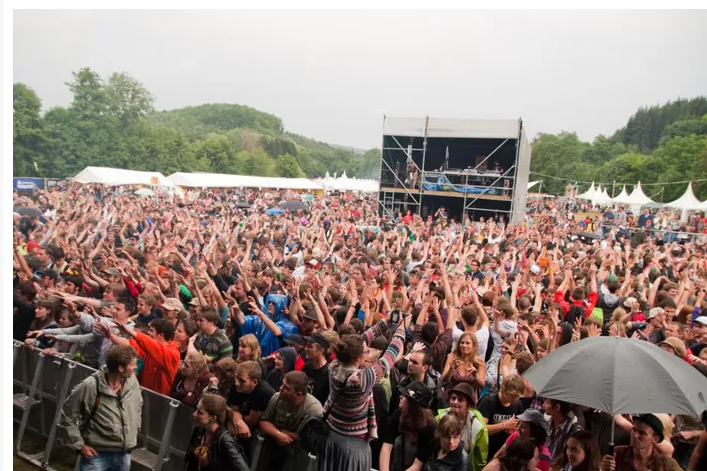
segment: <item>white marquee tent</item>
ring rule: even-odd
[[[695,196],[693,190],[692,182],[690,182],[687,187],[686,191],[681,197],[676,200],[669,203],[664,204],[664,207],[683,210],[684,211],[696,210],[700,210],[704,208],[704,203],[700,202]]]
[[[606,188],[602,189],[604,190],[599,191],[598,190],[592,199],[591,197],[592,204],[597,205],[605,205],[610,204],[612,200],[610,196],[608,194]]]
[[[234,175],[207,173],[181,173],[177,172],[166,178],[176,185],[187,187],[201,187],[224,188],[229,187],[281,189],[306,190],[322,190],[322,186],[305,178],[264,177],[240,175]]]
[[[375,192],[379,191],[379,181],[370,179],[363,179],[349,178],[345,172],[338,178],[332,178],[327,172],[326,176],[323,178],[313,180],[324,187],[324,189],[331,191],[350,191],[371,192]]]
[[[628,204],[629,200],[629,195],[626,190],[626,186],[624,185],[621,192],[617,196],[613,198],[613,202],[616,204]]]
[[[652,199],[645,195],[642,189],[640,181],[639,181],[634,189],[628,197],[628,202],[624,203],[633,207],[639,207],[646,204],[653,203]]]
[[[591,200],[597,192],[594,182],[593,181],[589,189],[585,192],[576,196],[577,199],[584,199]]]
[[[162,187],[174,189],[176,185],[159,172],[138,171],[103,167],[93,167],[89,166],[74,177],[74,181],[80,183],[98,183],[111,186],[128,185],[146,185]]]

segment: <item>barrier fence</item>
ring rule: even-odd
[[[18,426],[15,442],[15,454],[43,469],[56,471],[50,464],[51,454],[59,448],[67,449],[62,445],[63,431],[59,426],[61,407],[73,388],[97,370],[61,357],[45,355],[40,351],[15,340],[13,348],[13,420]],[[131,453],[132,469],[148,469],[154,471],[182,471],[184,459],[194,427],[192,415],[195,410],[176,400],[141,387],[143,398],[142,426],[138,439],[138,447]],[[269,441],[255,433],[250,461],[252,471],[264,471],[271,468],[270,460],[265,455],[272,454]],[[291,470],[316,471],[316,457],[293,445],[286,452],[286,462],[292,463]],[[28,431],[46,441],[45,449],[37,454],[24,451],[22,445]],[[79,460],[77,455],[75,469],[78,470]]]
[[[647,236],[651,237],[657,240],[661,240],[667,243],[678,242],[693,242],[697,241],[702,242],[707,242],[707,234],[691,232],[666,230],[653,228],[646,230],[645,228],[627,227],[603,224],[599,227],[603,230],[602,234],[606,234],[608,230],[614,233],[618,233],[623,232],[630,236],[634,235],[639,229],[643,229]]]

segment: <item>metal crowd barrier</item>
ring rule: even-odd
[[[690,232],[666,230],[656,229],[652,227],[644,232],[649,236],[657,239],[661,239],[666,242],[671,243],[675,241],[694,242],[696,241],[703,242],[707,241],[707,234]],[[623,231],[627,232],[631,235],[635,234],[640,229],[644,229],[646,228],[630,227],[624,227],[613,225],[603,224],[599,227],[603,230],[604,235],[608,229],[609,230],[615,233],[619,231]]]
[[[97,370],[64,358],[44,355],[41,350],[35,349],[15,340],[13,348],[13,421],[19,425],[15,441],[15,454],[42,469],[57,471],[50,464],[50,456],[61,446],[62,430],[59,426],[61,407],[73,388]],[[148,469],[152,471],[179,471],[183,469],[184,458],[193,430],[193,409],[167,396],[142,388],[143,402],[142,428],[138,438],[138,446],[131,454],[132,469]],[[250,460],[252,471],[266,471],[272,467],[268,462],[268,441],[254,431],[254,444]],[[297,447],[291,447],[286,458],[296,464],[291,471],[315,471],[317,467],[316,457]],[[22,445],[27,431],[47,441],[43,451],[34,453],[24,451]],[[79,459],[77,455],[75,470],[79,469]]]

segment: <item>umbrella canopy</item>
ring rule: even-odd
[[[13,208],[13,212],[24,216],[35,217],[39,217],[43,214],[39,208],[31,206],[17,206]]]
[[[568,402],[600,410],[613,415],[618,414],[662,413],[698,416],[707,408],[707,378],[681,359],[648,342],[616,337],[592,337],[559,348],[534,365],[523,375],[531,384],[539,396]]]
[[[263,211],[267,214],[272,215],[277,215],[284,214],[285,211],[281,209],[276,208],[272,208],[265,211]]]
[[[153,197],[155,196],[155,192],[148,188],[140,188],[133,193],[136,195],[146,197]]]
[[[280,208],[284,210],[295,211],[297,211],[306,210],[307,206],[303,203],[299,201],[287,201],[280,204]]]
[[[239,201],[235,203],[235,207],[238,208],[250,208],[251,206],[251,204],[247,201]]]

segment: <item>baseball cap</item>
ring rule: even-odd
[[[535,409],[529,409],[517,416],[517,420],[528,423],[532,423],[543,429],[547,434],[548,430],[548,423],[543,413]]]
[[[632,304],[637,301],[635,297],[630,297],[626,298],[623,304],[626,307],[631,308]]]
[[[319,269],[320,267],[320,265],[318,261],[314,258],[312,258],[308,263],[308,265],[315,268],[315,269]]]
[[[409,385],[399,388],[400,393],[409,399],[426,408],[428,408],[432,405],[433,396],[432,392],[428,386],[419,381],[412,381]]]
[[[194,306],[198,307],[201,305],[198,298],[196,297],[193,297],[189,303],[190,306]]]
[[[167,298],[162,305],[163,310],[171,310],[180,311],[184,308],[180,300],[176,298]]]
[[[618,281],[618,277],[617,275],[612,273],[613,274],[608,275],[607,280],[608,282],[617,281]]]
[[[650,309],[647,318],[650,319],[651,319],[664,312],[663,308],[655,307]]]
[[[540,266],[533,264],[530,270],[533,274],[537,275],[540,274]]]
[[[121,276],[121,275],[118,269],[113,267],[103,270],[104,274],[105,273],[112,276]]]
[[[318,319],[314,310],[312,309],[308,309],[300,316],[302,317],[311,320],[318,321]]]
[[[700,316],[695,319],[696,324],[697,323],[698,323],[703,326],[707,326],[707,316]]]
[[[26,252],[29,253],[33,251],[35,249],[40,247],[38,243],[34,241],[28,241],[26,245]]]
[[[650,426],[659,437],[663,440],[664,438],[664,430],[662,422],[656,415],[652,414],[642,414],[633,416],[634,422],[639,421],[644,423]]]
[[[308,342],[311,343],[315,343],[321,346],[322,348],[327,349],[331,346],[328,340],[320,333],[314,333],[313,335],[309,336],[304,336],[303,339]]]
[[[298,345],[303,347],[306,345],[306,341],[303,337],[298,334],[292,334],[287,337],[284,341],[289,345]]]

